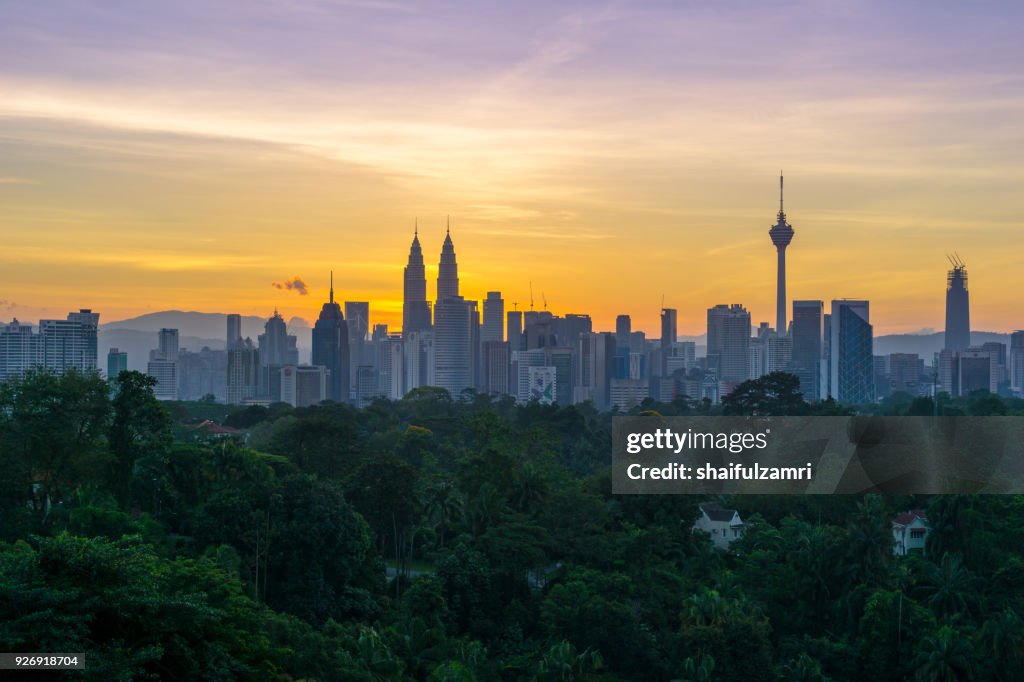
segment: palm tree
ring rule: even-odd
[[[983,645],[988,659],[995,664],[995,672],[997,680],[1009,680],[1018,678],[1019,665],[1024,655],[1024,623],[1012,608],[1008,607],[985,621],[981,632]]]
[[[941,618],[948,621],[953,620],[959,615],[967,612],[974,602],[972,589],[975,579],[968,569],[964,566],[959,555],[951,554],[944,554],[938,567],[932,563],[926,564],[924,579],[917,591],[924,597],[924,602]]]
[[[922,682],[957,682],[974,678],[970,644],[951,625],[944,625],[932,635],[923,640],[915,660],[917,668],[916,679]]]
[[[674,682],[711,682],[715,665],[715,661],[713,657],[700,651],[696,657],[689,657],[683,662],[682,669],[682,677],[672,681]]]

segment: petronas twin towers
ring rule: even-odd
[[[418,225],[416,226],[407,264],[404,271],[403,336],[408,336],[409,333],[429,330],[432,326],[430,304],[426,296],[426,277],[422,250],[418,237]],[[459,297],[459,283],[457,262],[449,224],[440,257],[437,285],[437,301]]]

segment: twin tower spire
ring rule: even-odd
[[[422,250],[418,237],[418,219],[414,225],[414,238],[411,245],[407,266],[404,271],[403,336],[409,333],[428,330],[431,326],[431,315],[430,306],[426,296],[426,277]],[[446,226],[446,235],[442,246],[437,279],[437,300],[459,296],[459,282],[456,255],[450,233],[450,217]]]

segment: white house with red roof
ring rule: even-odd
[[[913,551],[924,552],[927,536],[930,530],[930,526],[923,510],[911,510],[899,514],[892,520],[892,529],[894,541],[893,553],[899,556],[904,556]]]

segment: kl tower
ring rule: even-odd
[[[786,248],[790,243],[795,233],[793,227],[787,223],[783,207],[783,176],[780,170],[780,206],[777,218],[777,223],[770,228],[769,235],[777,250],[778,259],[777,272],[777,310],[776,333],[780,336],[787,335],[786,294],[786,275],[785,254]]]

